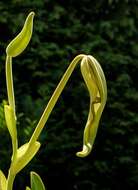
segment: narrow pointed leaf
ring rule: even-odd
[[[5,118],[8,129],[10,134],[13,141],[16,141],[17,134],[16,127],[16,122],[14,112],[11,106],[7,105],[4,105]]]
[[[7,188],[7,181],[5,176],[1,170],[0,171],[0,190],[6,190]]]
[[[15,161],[12,165],[12,171],[15,175],[16,174],[26,166],[32,159],[38,151],[40,147],[40,144],[37,140],[35,143],[30,146],[29,147],[29,143],[27,143],[21,146],[17,151],[17,157]]]
[[[22,53],[25,49],[30,41],[32,35],[33,25],[34,12],[31,12],[28,16],[23,27],[23,28],[19,34],[11,41],[6,50],[7,55],[13,57],[15,57]]]
[[[34,172],[31,172],[31,189],[34,190],[45,190],[45,187],[42,181],[42,180],[38,174]]]

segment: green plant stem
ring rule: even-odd
[[[14,161],[16,159],[18,146],[18,142],[17,137],[14,143],[12,139],[12,147],[13,151],[12,156],[12,161]]]
[[[14,115],[16,121],[15,107],[15,103],[14,92],[13,83],[12,68],[12,57],[7,55],[6,60],[6,80],[7,88],[8,98],[9,104],[12,108],[14,112]],[[12,144],[13,152],[12,159],[14,160],[16,156],[17,153],[18,143],[17,137],[15,137],[17,138],[13,140],[12,138]],[[15,135],[17,136],[17,134]]]
[[[12,68],[12,58],[11,56],[7,56],[6,59],[6,82],[7,86],[8,100],[9,104],[13,110],[15,119],[16,121],[15,105],[14,91],[13,84]],[[12,190],[13,184],[15,177],[15,175],[11,173],[11,167],[9,170],[7,182],[7,190]],[[12,157],[12,161],[13,163],[16,158],[17,153],[18,143],[17,137],[14,139],[12,139],[12,146],[13,152]],[[17,136],[17,133],[16,135]],[[12,166],[12,163],[11,164]]]
[[[31,138],[29,143],[30,145],[31,146],[38,138],[44,126],[47,121],[48,117],[49,119],[50,114],[56,103],[65,86],[73,71],[77,64],[85,55],[81,54],[81,55],[76,56],[71,63],[63,76],[60,81],[52,96],[47,105],[42,115],[34,132]]]
[[[8,98],[9,104],[13,109],[15,118],[16,120],[15,108],[15,104],[14,91],[13,84],[12,69],[12,57],[7,55],[6,60],[6,80],[7,88]]]
[[[15,175],[11,173],[11,170],[9,170],[7,182],[7,190],[12,190],[13,188],[13,184],[15,177]]]

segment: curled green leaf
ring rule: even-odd
[[[90,96],[90,105],[88,119],[85,127],[83,141],[83,149],[82,151],[77,153],[77,156],[81,157],[85,157],[86,156],[91,152],[94,142],[99,124],[100,119],[104,108],[106,103],[107,97],[107,89],[105,77],[102,69],[100,65],[96,59],[94,57],[90,56],[87,56],[83,58],[81,64],[81,71],[85,82],[89,92]]]
[[[37,173],[33,172],[31,172],[31,189],[34,190],[45,190],[45,187],[41,178]]]
[[[33,12],[31,12],[28,16],[26,20],[22,30],[21,31],[10,43],[7,47],[6,52],[8,56],[15,57],[22,53],[25,49],[30,41],[32,35],[33,25],[33,20],[35,13]]]
[[[0,190],[6,190],[7,188],[7,181],[5,176],[1,170],[0,171]]]
[[[26,166],[32,159],[38,151],[40,147],[40,144],[37,140],[35,143],[30,146],[29,147],[29,143],[27,143],[21,146],[17,151],[17,153],[16,160],[12,163],[11,170],[13,174],[16,174]]]

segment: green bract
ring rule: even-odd
[[[14,142],[15,142],[17,137],[16,124],[16,120],[15,119],[13,110],[11,106],[7,105],[4,106],[5,117],[6,123],[10,134],[13,141]]]
[[[30,145],[27,143],[21,146],[17,151],[17,155],[15,160],[12,164],[11,170],[13,174],[17,174],[20,171],[28,164],[38,151],[40,147],[40,143],[36,141],[32,146],[28,146]]]
[[[31,12],[28,16],[25,22],[24,26],[22,30],[11,42],[8,46],[6,50],[7,55],[6,60],[6,67],[5,65],[6,73],[6,79],[8,99],[8,105],[4,105],[5,118],[7,126],[12,142],[12,151],[11,165],[9,170],[7,180],[1,170],[0,173],[0,190],[12,190],[14,181],[16,174],[20,172],[32,159],[38,151],[40,147],[40,142],[39,144],[38,139],[52,111],[57,101],[69,79],[76,66],[76,65],[80,64],[81,72],[89,93],[90,99],[89,113],[84,132],[83,143],[83,147],[82,151],[77,153],[77,156],[81,157],[85,157],[91,152],[97,132],[101,115],[105,106],[107,98],[107,89],[105,77],[102,69],[100,65],[96,59],[90,55],[81,54],[75,57],[67,69],[50,99],[30,139],[30,140],[19,148],[18,147],[18,142],[16,124],[16,114],[14,92],[13,84],[12,65],[12,58],[17,56],[23,52],[27,46],[30,41],[32,35],[33,25],[34,12]],[[31,188],[27,187],[26,186],[26,190],[45,190],[44,185],[39,175],[34,172],[31,172]]]

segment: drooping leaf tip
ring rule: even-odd
[[[85,145],[83,145],[83,150],[79,152],[76,153],[76,156],[84,158],[82,157],[84,157],[88,156],[90,153],[92,149],[92,146],[89,144]]]

